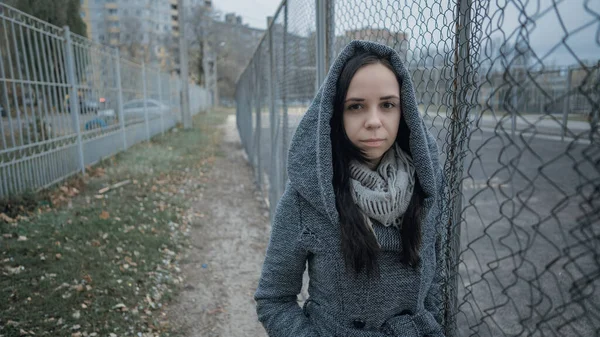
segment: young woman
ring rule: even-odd
[[[443,186],[436,142],[427,130],[419,113],[411,79],[398,54],[390,47],[366,41],[352,41],[340,54],[330,70],[328,76],[299,125],[291,143],[288,166],[289,180],[277,207],[261,278],[255,295],[258,316],[270,337],[374,337],[393,336],[404,337],[443,336],[440,285],[441,276],[436,254],[439,250],[440,239],[437,234],[441,225],[439,201]],[[297,294],[301,291],[303,273],[308,261],[309,297],[302,308],[297,303]]]

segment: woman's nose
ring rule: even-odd
[[[381,120],[378,112],[376,111],[370,111],[365,126],[369,129],[376,129],[382,126]]]

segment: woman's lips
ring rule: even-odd
[[[377,147],[381,146],[384,142],[384,139],[366,139],[368,140],[363,140],[361,141],[365,146],[370,147]]]

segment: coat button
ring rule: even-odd
[[[364,328],[366,324],[363,320],[358,319],[353,321],[353,324],[356,329],[362,329]]]

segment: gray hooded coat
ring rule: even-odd
[[[442,176],[438,160],[438,151],[436,141],[426,128],[419,113],[411,79],[398,54],[387,46],[365,41],[353,41],[343,49],[298,127],[290,146],[288,168],[289,179],[285,191],[278,204],[272,225],[270,241],[263,266],[262,275],[255,295],[258,317],[271,337],[375,337],[394,336],[403,337],[444,336],[441,324],[440,264],[437,265],[440,239],[436,233],[441,223],[439,201],[442,188]],[[387,57],[400,78],[402,116],[410,129],[409,146],[417,174],[426,197],[423,204],[422,243],[420,251],[421,262],[415,270],[398,261],[402,246],[398,228],[374,224],[375,235],[382,248],[378,260],[381,277],[373,279],[363,274],[356,276],[346,270],[340,248],[338,217],[332,180],[333,175],[330,133],[330,126],[338,77],[347,61],[359,50],[368,50]],[[308,260],[309,286],[310,297],[301,308],[297,302],[297,295],[301,290],[303,273]]]

